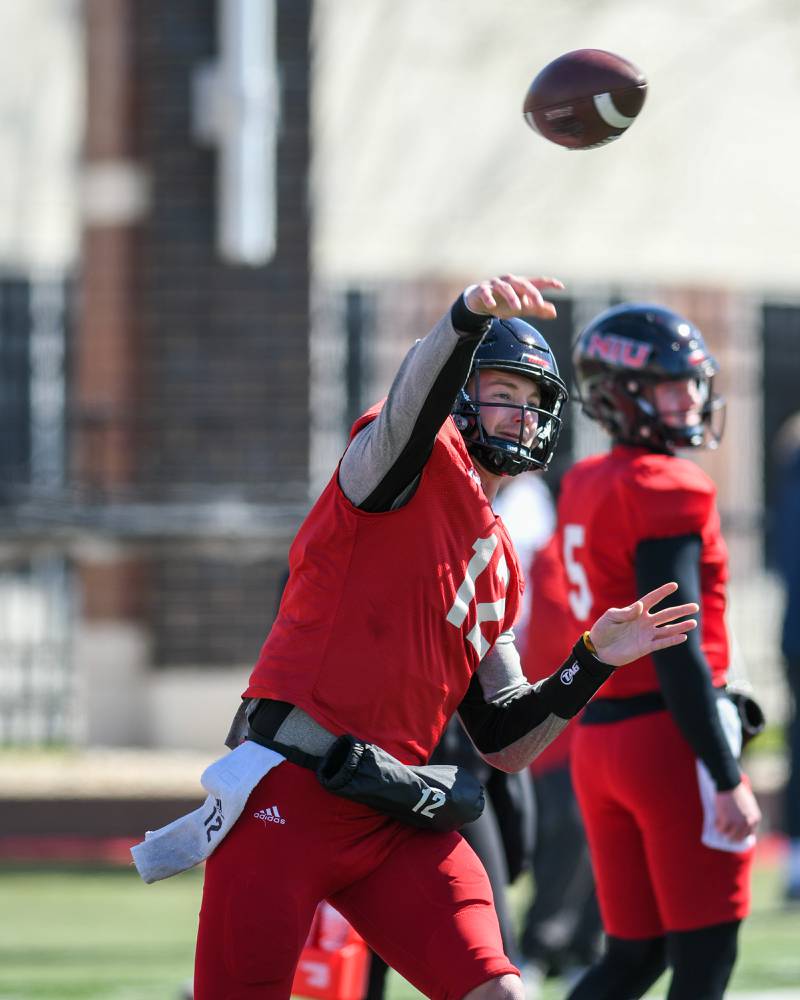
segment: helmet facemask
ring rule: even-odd
[[[513,476],[533,469],[546,469],[554,453],[562,423],[560,414],[567,397],[563,383],[544,372],[537,377],[531,377],[530,370],[520,371],[518,366],[475,363],[471,378],[472,395],[465,388],[460,391],[453,413],[456,424],[464,435],[469,453],[488,471],[496,475]],[[538,386],[542,395],[539,405],[509,403],[481,398],[481,372],[504,370],[504,368],[522,375]],[[516,410],[519,414],[519,429],[516,439],[488,435],[481,418],[481,408]],[[532,439],[526,443],[531,421],[527,414],[534,414],[535,424]]]
[[[684,415],[684,410],[672,411],[657,407],[653,398],[655,385],[682,380],[635,378],[619,376],[592,380],[584,389],[579,398],[585,414],[601,423],[616,441],[645,447],[670,453],[680,449],[706,448],[712,450],[718,446],[725,426],[725,400],[714,391],[714,372],[691,376],[697,383],[702,398],[697,422],[679,422],[678,418]]]

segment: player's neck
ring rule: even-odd
[[[477,461],[473,460],[474,467],[480,479],[482,488],[485,495],[490,504],[494,504],[500,485],[504,477],[490,473]]]

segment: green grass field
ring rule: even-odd
[[[144,885],[133,870],[42,869],[0,868],[0,1000],[179,1000],[182,984],[190,978],[201,878],[196,871],[150,886]],[[797,989],[800,998],[800,907],[789,911],[779,906],[776,870],[763,868],[756,875],[756,910],[745,926],[733,990]],[[390,980],[388,1000],[411,1000],[419,995],[396,976]],[[564,996],[560,984],[547,984],[546,1000]],[[516,903],[523,906],[528,887],[524,884],[515,889]],[[663,990],[655,989],[653,996],[663,995]]]

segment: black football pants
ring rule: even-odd
[[[667,967],[671,968],[672,976],[666,1000],[722,1000],[736,960],[739,920],[690,931],[669,933],[663,937],[640,940],[621,939],[611,936],[607,937],[607,949],[602,959],[587,972],[569,995],[568,1000],[639,1000]]]

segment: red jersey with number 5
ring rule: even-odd
[[[655,453],[640,448],[618,445],[605,455],[593,456],[576,464],[564,477],[558,504],[558,542],[567,576],[569,606],[581,629],[587,628],[609,607],[625,606],[637,599],[635,556],[638,544],[645,540],[695,534],[702,540],[700,571],[701,597],[701,645],[712,672],[712,684],[724,685],[728,661],[728,639],[724,618],[726,603],[727,551],[721,534],[713,481],[693,462],[679,457]],[[652,657],[646,657],[615,672],[603,687],[603,698],[627,697],[659,688]]]
[[[367,513],[353,506],[342,493],[335,474],[300,528],[289,553],[290,574],[276,619],[251,676],[245,696],[271,698],[296,704],[334,734],[348,733],[377,744],[407,764],[427,761],[483,657],[504,630],[512,628],[520,607],[522,575],[511,540],[485,496],[460,434],[449,417],[437,436],[413,497],[403,507],[384,513]],[[353,435],[375,417],[375,409],[355,422]]]

